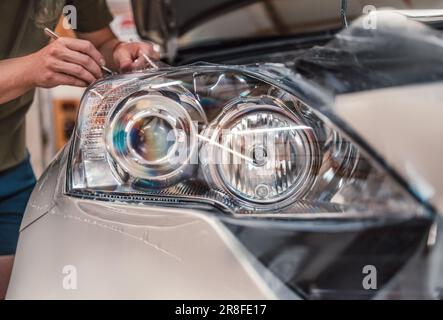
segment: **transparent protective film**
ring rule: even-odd
[[[262,78],[259,69],[195,66],[155,72],[148,75],[128,77],[117,77],[97,83],[84,97],[73,147],[70,177],[69,193],[97,198],[133,201],[153,201],[168,203],[204,204],[235,214],[335,214],[345,216],[358,214],[372,216],[389,211],[392,217],[396,215],[406,216],[423,214],[417,202],[388,175],[378,167],[338,130],[319,117],[317,112],[295,96]],[[269,66],[275,77],[285,77],[285,71]]]
[[[294,62],[293,71],[318,85],[334,98],[335,104],[322,107],[322,112],[345,132],[353,131],[355,136],[359,136],[359,144],[366,144],[373,150],[373,157],[377,156],[401,176],[405,183],[420,198],[436,207],[437,211],[443,212],[443,179],[434,173],[440,170],[440,165],[443,160],[443,146],[441,142],[443,131],[440,120],[443,116],[441,105],[443,72],[443,36],[441,31],[401,15],[382,11],[359,19],[348,28],[340,32],[327,45],[315,47],[306,51],[302,57]],[[376,27],[367,28],[368,18]],[[307,99],[316,95],[309,92]]]
[[[227,229],[226,238],[248,250],[236,252],[240,259],[264,267],[263,278],[272,273],[269,287],[289,289],[304,298],[425,298],[441,296],[442,270],[442,233],[437,231],[441,221],[424,188],[419,188],[408,173],[427,178],[424,182],[436,181],[441,176],[435,168],[432,176],[423,175],[425,167],[411,161],[420,155],[437,163],[441,144],[431,144],[441,139],[438,112],[441,108],[434,85],[443,79],[443,49],[441,33],[416,22],[405,20],[398,25],[381,16],[376,30],[365,29],[361,20],[335,36],[328,45],[311,49],[286,64],[268,64],[249,66],[194,65],[109,78],[90,87],[83,100],[68,166],[67,195],[90,199],[116,201],[124,204],[135,203],[195,209],[198,213],[214,213],[209,217]],[[373,269],[378,276],[375,290],[363,281]],[[370,120],[369,130],[365,130],[361,117]],[[404,170],[394,162],[411,164]],[[430,184],[438,196],[438,184]],[[362,116],[351,118],[355,109]],[[407,102],[415,102],[406,112]],[[432,147],[426,148],[417,149],[417,145]]]

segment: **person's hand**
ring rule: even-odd
[[[158,52],[154,50],[153,45],[149,43],[137,42],[132,42],[126,43],[121,41],[115,48],[113,52],[113,57],[115,65],[122,71],[130,71],[137,70],[149,67],[149,63],[145,57],[145,56],[153,60],[159,60],[160,56]]]
[[[91,42],[84,40],[62,37],[55,40],[39,51],[31,55],[33,70],[32,69],[33,84],[38,87],[51,88],[60,85],[69,85],[81,87],[87,86],[102,77],[102,71],[100,67],[105,61],[102,55],[94,46]]]

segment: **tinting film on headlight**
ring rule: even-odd
[[[96,83],[83,98],[73,145],[69,169],[68,194],[99,199],[177,204],[196,206],[202,204],[234,214],[261,214],[301,216],[305,214],[331,214],[342,216],[386,213],[408,215],[421,213],[419,205],[399,184],[380,168],[347,137],[318,112],[297,97],[280,88],[278,77],[273,81],[265,80],[257,73],[245,68],[231,68],[211,66],[194,66],[179,69],[156,71],[147,74],[116,77]]]

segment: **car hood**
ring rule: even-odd
[[[140,29],[142,36],[145,32],[149,32],[160,27],[171,28],[170,31],[181,33],[215,15],[241,7],[250,3],[257,2],[257,0],[207,0],[203,1],[193,0],[172,0],[166,1],[160,0],[132,0],[135,13],[135,17],[139,23],[143,16],[147,14],[152,18]],[[164,18],[173,18],[167,24]]]
[[[312,10],[313,4],[308,1],[298,0],[291,1],[257,0],[184,0],[132,0],[132,6],[138,33],[144,40],[151,40],[161,44],[164,44],[207,22],[234,11],[254,4],[262,7],[264,15],[259,14],[256,10],[252,12],[257,18],[262,20],[269,19],[274,23],[278,25],[278,20],[285,20],[282,25],[287,24],[288,17],[281,14],[285,9],[297,7],[297,11],[304,12]],[[323,14],[313,16],[300,22],[308,24],[315,20],[334,20],[335,24],[341,25],[340,15],[340,11],[342,0],[332,0]],[[297,21],[298,17],[290,18]],[[356,16],[360,15],[359,11]],[[316,8],[315,11],[320,12]]]
[[[204,41],[213,40],[221,41],[226,40],[226,35],[231,39],[251,39],[263,37],[302,34],[313,31],[337,30],[346,22],[343,13],[345,7],[347,20],[353,20],[358,17],[374,10],[393,9],[400,11],[414,19],[428,22],[441,21],[443,16],[443,10],[434,10],[440,7],[437,0],[406,1],[400,0],[362,0],[350,2],[345,0],[322,1],[292,0],[168,0],[132,0],[132,4],[137,30],[142,39],[153,41],[161,45],[165,51],[171,53],[184,45],[177,43],[178,39],[199,27],[206,29]],[[219,23],[208,28],[207,22],[213,22],[218,19]],[[198,37],[194,37],[191,42],[195,40],[202,41],[200,33]],[[246,14],[239,15],[239,9],[245,9]],[[232,15],[229,19],[224,20],[227,15]],[[225,37],[220,37],[223,32]]]

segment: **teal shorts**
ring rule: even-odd
[[[28,201],[36,182],[35,176],[30,163],[29,155],[22,163],[8,170],[0,172],[0,256],[5,255],[11,255],[15,254],[19,234],[19,230],[24,212]]]

